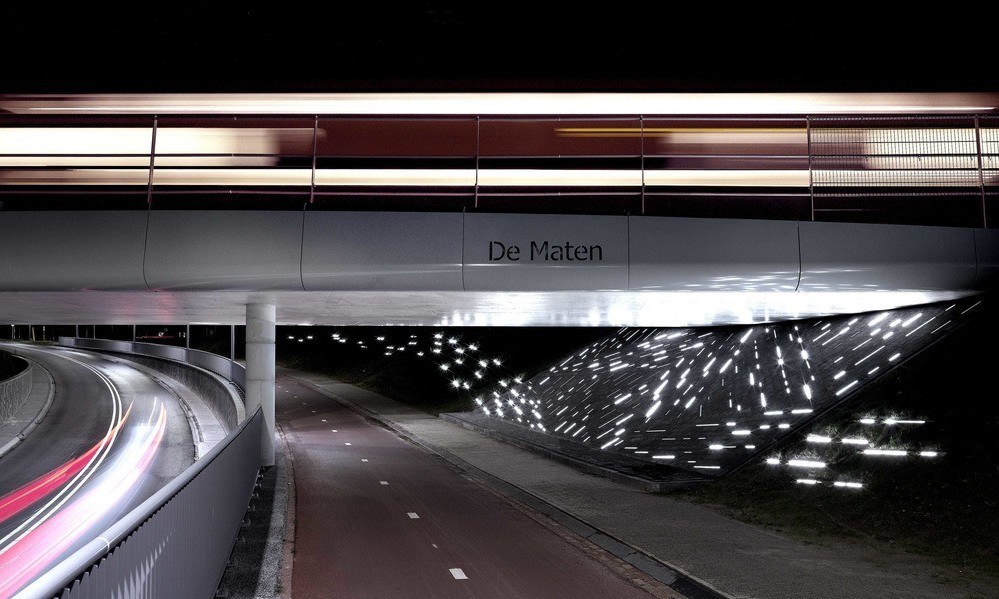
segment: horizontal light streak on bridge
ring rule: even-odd
[[[485,169],[478,171],[478,185],[483,186],[573,186],[606,186],[610,187],[631,186],[637,187],[642,185],[642,170],[594,170],[550,169]]]
[[[636,170],[549,170],[511,169],[479,170],[477,179],[475,169],[316,169],[315,186],[387,186],[478,187],[639,187],[643,184],[643,172]],[[280,168],[153,168],[153,185],[172,186],[288,186],[310,187],[312,183],[312,169]],[[807,170],[684,170],[648,170],[644,172],[645,186],[708,187],[807,187],[811,181]],[[817,185],[833,185],[847,187],[964,187],[978,184],[977,171],[926,170],[812,170],[811,183]],[[0,186],[23,185],[79,185],[124,186],[148,185],[151,169],[146,166],[141,168],[74,168],[41,170],[15,169],[0,171]]]
[[[679,115],[866,114],[890,114],[983,112],[995,110],[999,104],[999,95],[959,93],[789,93],[783,94],[749,93],[715,94],[697,93],[335,93],[330,94],[136,94],[9,96],[0,98],[0,109],[19,114],[143,114],[373,115],[654,115],[658,114]]]
[[[152,148],[152,127],[5,127],[0,130],[0,160],[5,160],[7,155],[27,156],[38,155],[62,155],[66,154],[87,155],[143,155],[148,157]]]
[[[29,186],[36,185],[43,186],[66,185],[133,186],[144,186],[149,184],[149,171],[148,167],[137,169],[122,168],[118,169],[77,169],[55,170],[12,170],[0,171],[0,186]]]
[[[109,169],[120,167],[144,167],[148,170],[151,158],[147,154],[130,156],[114,155],[44,155],[22,156],[0,155],[0,168],[30,168],[39,169],[46,168],[55,170],[70,167],[87,167],[96,168],[101,167]],[[4,171],[0,170],[0,180],[4,179]]]
[[[977,155],[976,132],[974,128],[892,128],[888,129],[816,127],[810,144],[819,156],[887,156],[892,157],[973,156]],[[152,127],[0,127],[0,158],[6,159],[12,156],[135,155],[148,157],[153,147]],[[156,129],[155,150],[158,158],[167,155],[277,155],[281,148],[291,146],[299,155],[311,155],[314,130],[310,128],[293,128],[171,127],[167,124]],[[638,137],[660,138],[673,144],[715,147],[748,145],[789,146],[799,148],[801,156],[808,156],[808,131],[802,128],[712,127],[662,127],[628,128],[578,127],[574,128],[556,128],[553,133],[561,137],[591,137],[595,138]],[[989,144],[999,137],[999,129],[982,127],[981,131],[982,143]],[[317,132],[322,138],[327,132],[321,127]]]
[[[652,127],[627,127],[623,128],[605,127],[566,127],[557,129],[558,136],[569,137],[603,138],[624,137],[666,138],[677,143],[769,144],[801,144],[803,151],[807,142],[807,129],[802,127],[676,127]]]
[[[807,187],[809,183],[809,174],[807,170],[750,170],[746,169],[730,170],[715,169],[709,170],[698,170],[694,169],[674,170],[646,170],[644,174],[645,184],[651,186],[738,186],[761,187]]]
[[[316,185],[329,186],[463,186],[470,187],[476,185],[476,171],[472,169],[315,169]]]
[[[314,134],[315,130],[311,127],[249,127],[245,128],[219,127],[172,127],[167,123],[161,123],[156,130],[155,148],[157,156],[167,154],[277,154],[281,145],[293,145],[303,154],[311,154]]]

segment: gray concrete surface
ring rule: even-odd
[[[985,583],[948,583],[955,572],[921,557],[890,548],[845,540],[800,541],[771,530],[738,522],[709,508],[676,499],[666,494],[649,492],[582,471],[401,404],[383,396],[318,375],[279,369],[279,374],[290,376],[374,419],[446,459],[468,473],[564,522],[574,531],[624,556],[647,573],[658,571],[665,578],[675,573],[730,598],[796,599],[803,598],[937,599],[999,597],[999,590]]]
[[[275,465],[262,472],[248,508],[247,514],[219,586],[217,597],[228,599],[273,599],[290,596],[290,576],[284,577],[286,566],[291,563],[290,551],[286,554],[291,545],[286,539],[286,534],[293,533],[294,527],[285,525],[294,523],[294,501],[289,459],[286,446],[280,436],[275,434]]]

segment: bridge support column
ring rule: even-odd
[[[264,425],[262,430],[261,449],[261,466],[268,467],[273,466],[275,462],[274,445],[275,423],[275,374],[276,310],[273,304],[246,304],[246,416],[252,415],[258,406],[263,408]]]

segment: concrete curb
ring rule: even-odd
[[[296,495],[294,469],[294,457],[284,431],[279,425],[276,435],[276,447],[280,446],[283,454],[283,464],[285,472],[284,480],[277,480],[278,485],[282,482],[287,486],[284,498],[283,534],[280,561],[280,571],[277,577],[277,582],[280,586],[280,591],[276,594],[278,599],[292,599],[292,590],[296,525]]]
[[[547,516],[583,538],[590,541],[689,599],[735,599],[676,567],[661,561],[639,549],[628,544],[557,507],[518,486],[508,482],[480,469],[443,448],[427,442],[396,423],[356,403],[332,393],[309,381],[287,373],[300,382],[378,424],[387,428],[416,445],[450,463],[461,471],[477,479],[510,497]]]

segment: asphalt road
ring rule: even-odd
[[[277,383],[277,421],[291,452],[296,489],[294,558],[291,589],[293,598],[329,597],[354,599],[457,598],[629,598],[676,597],[675,592],[615,558],[462,475],[440,459],[292,379],[279,376]]]
[[[15,577],[29,577],[92,539],[163,486],[193,462],[193,440],[188,421],[173,395],[144,373],[98,354],[66,349],[37,349],[20,346],[17,351],[40,363],[54,376],[55,392],[49,412],[30,435],[0,460],[0,574],[0,598]]]

